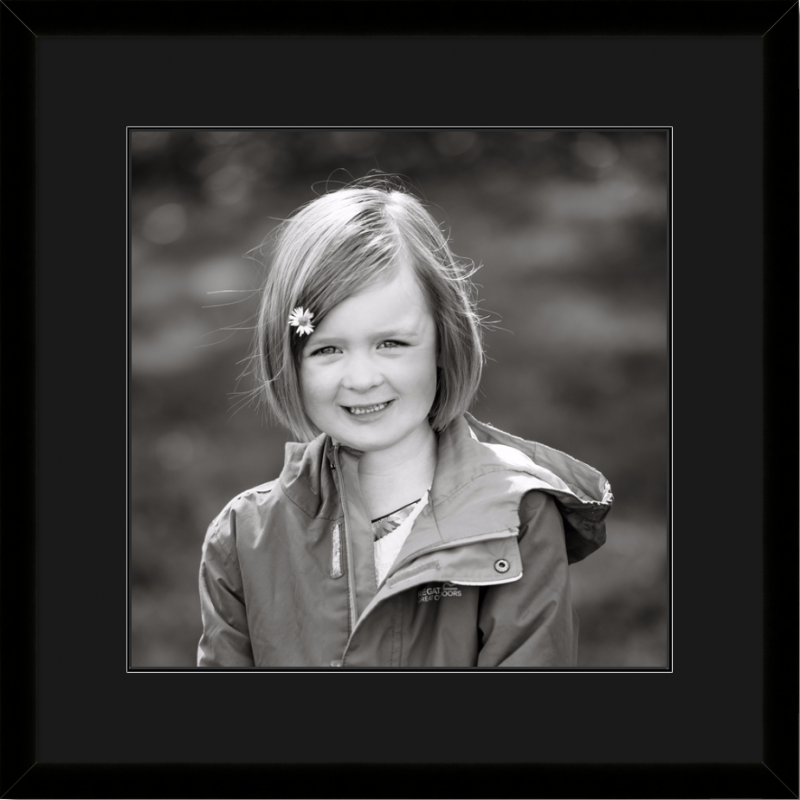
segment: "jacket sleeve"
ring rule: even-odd
[[[520,507],[520,529],[518,542],[522,561],[523,576],[518,581],[484,588],[479,615],[480,646],[477,667],[573,667],[577,662],[578,620],[571,603],[567,553],[561,516],[552,497],[544,492],[533,490],[525,495]]]
[[[232,534],[235,527],[235,511],[228,506],[209,527],[204,543],[200,568],[199,585],[203,631],[198,647],[198,667],[254,667],[254,661],[248,627],[242,578]]]

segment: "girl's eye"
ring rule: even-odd
[[[340,349],[335,346],[326,346],[317,349],[310,353],[310,356],[325,356],[334,354]],[[379,345],[379,349],[396,349],[405,346],[405,343],[394,340],[385,340]]]
[[[336,348],[332,346],[327,346],[318,349],[311,354],[312,356],[323,355],[329,355],[335,352]]]

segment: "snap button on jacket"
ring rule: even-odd
[[[577,660],[577,617],[571,605],[568,564],[586,557],[605,542],[605,518],[614,500],[607,480],[596,470],[556,450],[507,434],[466,414],[449,425],[439,436],[436,471],[428,500],[382,584],[376,583],[370,521],[355,485],[359,453],[333,443],[325,434],[306,444],[287,443],[285,464],[279,478],[234,497],[210,525],[203,546],[199,580],[203,630],[198,649],[199,667],[535,667],[573,667]]]

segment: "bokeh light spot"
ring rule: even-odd
[[[178,203],[167,203],[154,209],[145,217],[142,228],[142,233],[145,238],[156,244],[168,244],[176,241],[185,233],[187,222],[187,215],[182,205]]]
[[[220,205],[233,205],[244,199],[248,191],[248,180],[251,174],[238,164],[229,164],[214,172],[206,181],[206,186],[213,200]]]
[[[613,165],[619,158],[619,152],[615,144],[609,139],[601,134],[589,132],[581,132],[576,138],[574,146],[576,155],[586,164],[596,169],[605,169]]]

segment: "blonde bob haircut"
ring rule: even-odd
[[[325,194],[307,204],[276,228],[271,262],[258,312],[253,357],[258,392],[278,421],[287,427],[301,441],[308,441],[321,433],[306,415],[301,402],[299,364],[306,337],[298,335],[287,319],[298,305],[313,312],[313,325],[319,325],[334,307],[356,293],[394,276],[400,264],[412,265],[437,328],[437,391],[429,416],[429,424],[437,433],[468,409],[478,388],[484,359],[481,322],[477,312],[476,290],[470,278],[477,269],[460,261],[452,254],[445,235],[421,202],[396,181],[382,175]]]

